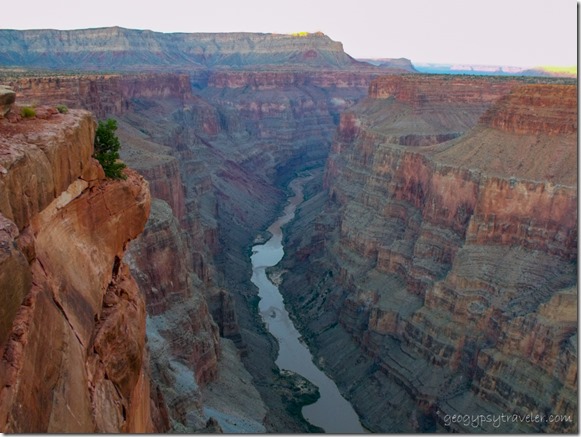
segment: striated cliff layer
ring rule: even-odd
[[[572,154],[572,145],[576,143],[578,124],[576,87],[569,85],[547,85],[533,84],[516,88],[511,94],[503,98],[482,116],[480,124],[453,147],[437,152],[438,160],[458,166],[478,169],[488,174],[533,181],[548,182],[557,185],[575,186],[577,182],[577,164]]]
[[[274,90],[280,90],[287,87],[310,86],[324,88],[355,89],[368,87],[372,77],[378,74],[377,72],[353,71],[337,71],[319,70],[315,73],[307,71],[219,71],[211,71],[205,78],[204,86],[215,88],[239,88],[250,87],[253,91]],[[198,82],[194,78],[194,83]]]
[[[143,74],[125,75],[107,74],[67,75],[41,76],[11,79],[6,82],[16,93],[17,98],[24,103],[34,105],[39,103],[43,104],[66,105],[71,108],[80,108],[90,110],[99,118],[103,118],[108,115],[119,115],[129,111],[134,101],[141,99],[165,99],[172,98],[178,101],[186,101],[191,98],[191,89],[188,75],[167,74]]]
[[[149,213],[150,197],[147,182],[134,172],[128,170],[125,181],[107,181],[98,163],[91,158],[95,125],[90,113],[72,110],[68,115],[57,114],[42,120],[24,120],[18,123],[1,122],[0,146],[2,150],[0,182],[0,214],[2,225],[2,310],[0,378],[0,427],[3,432],[151,432],[164,430],[154,426],[150,401],[150,385],[145,334],[145,301],[122,258],[128,243],[142,231]]]
[[[576,85],[516,85],[510,82],[430,77],[380,79],[370,86],[370,97],[342,116],[325,173],[326,192],[307,200],[290,232],[289,253],[282,266],[288,271],[282,286],[299,323],[325,369],[335,376],[370,430],[388,432],[441,430],[515,432],[519,431],[577,431],[577,320],[571,309],[576,306],[577,217],[576,160]],[[483,421],[452,421],[453,415],[488,415],[545,415],[545,421],[510,420],[499,424]],[[468,133],[407,144],[400,139],[415,135],[418,128],[424,134]],[[457,107],[473,109],[460,119]],[[549,414],[567,418],[551,422]]]
[[[414,75],[382,77],[373,81],[369,88],[369,102],[363,109],[363,114],[373,120],[365,130],[381,136],[382,141],[408,146],[427,146],[456,138],[475,126],[479,119],[492,103],[502,96],[507,94],[518,82],[514,80],[504,80],[485,78],[473,78],[441,76],[422,77]]]
[[[345,53],[341,44],[320,33],[295,35],[248,33],[167,33],[111,27],[107,28],[76,30],[0,30],[1,47],[0,64],[10,66],[78,70],[103,70],[104,65],[109,71],[130,70],[134,71],[153,70],[169,70],[230,67],[237,68],[259,68],[264,65],[293,67],[298,64],[303,68],[347,68],[361,65],[374,68],[368,64],[358,62]]]
[[[501,131],[527,135],[543,134],[548,135],[571,134],[577,131],[577,99],[574,86],[563,86],[559,87],[543,84],[536,84],[522,88],[499,101],[482,119],[483,124]]]
[[[122,154],[127,163],[142,173],[149,180],[153,198],[152,212],[144,232],[131,246],[126,257],[140,287],[146,294],[148,318],[147,331],[151,355],[151,371],[167,408],[172,430],[180,432],[207,430],[206,423],[210,417],[218,417],[221,425],[232,415],[242,414],[245,406],[231,403],[225,393],[235,396],[246,387],[235,384],[241,379],[251,379],[240,363],[240,358],[230,350],[223,352],[223,337],[233,339],[243,348],[231,294],[219,286],[213,256],[218,250],[217,226],[215,216],[217,207],[210,174],[206,168],[207,154],[186,146],[190,141],[199,142],[196,136],[189,137],[180,132],[180,141],[185,142],[177,148],[168,137],[178,129],[184,129],[170,118],[169,123],[158,114],[173,114],[179,122],[183,108],[171,99],[149,99],[141,111],[131,111],[126,122],[122,117],[120,124],[120,136],[124,145]],[[195,128],[199,135],[205,132],[213,133],[217,125],[211,117],[214,113],[207,104],[198,99],[191,99],[186,107],[188,112],[199,106],[201,121]],[[225,394],[214,399],[212,410],[207,409],[208,386],[223,384]],[[264,410],[263,401],[253,388],[247,395],[246,406],[251,406],[258,412]],[[263,432],[262,418],[252,429]],[[225,354],[231,365],[224,368],[223,362]],[[207,163],[216,165],[215,158]]]
[[[256,291],[250,283],[248,250],[256,233],[274,217],[284,194],[279,188],[299,170],[323,165],[331,149],[325,181],[329,198],[314,184],[295,228],[293,275],[285,280],[306,336],[319,350],[320,364],[336,376],[372,430],[470,429],[445,421],[448,414],[471,412],[570,411],[576,404],[576,336],[570,307],[575,298],[576,196],[571,143],[576,127],[570,88],[518,88],[522,80],[392,77],[371,83],[370,98],[350,113],[339,115],[364,95],[378,69],[367,67],[356,73],[353,60],[324,35],[168,34],[110,28],[79,31],[2,31],[0,64],[89,70],[108,65],[111,70],[183,71],[189,74],[105,74],[18,79],[12,82],[21,99],[86,108],[118,119],[123,159],[148,179],[153,200],[145,231],[102,272],[108,291],[95,328],[75,322],[70,307],[92,318],[94,310],[81,299],[50,291],[79,345],[91,347],[86,367],[62,367],[94,385],[72,415],[93,430],[224,431],[306,431],[307,425],[288,411],[294,395],[274,365],[277,345],[266,333],[256,310]],[[15,195],[0,197],[0,210],[8,219],[3,226],[6,297],[0,334],[17,346],[6,351],[6,362],[17,363],[22,334],[20,303],[31,284],[47,282],[46,290],[60,289],[52,277],[38,282],[27,267],[56,237],[39,231],[43,243],[36,246],[27,228],[63,189],[71,193],[57,205],[101,190],[95,176],[82,176],[89,188],[74,173],[89,171],[93,166],[82,164],[67,177],[35,177],[51,166],[64,171],[91,156],[85,148],[70,150],[72,159],[32,147],[9,167],[19,177],[0,180]],[[9,400],[3,414],[12,429],[23,429],[27,413],[57,432],[67,404],[53,395],[54,417],[47,419],[28,398],[25,411]],[[144,333],[148,336],[150,358],[137,344],[120,344],[121,332]],[[25,399],[25,393],[8,381],[2,399]],[[143,301],[136,295],[135,282],[147,298],[147,327],[143,327]],[[36,365],[48,353],[42,352],[21,362]],[[560,422],[541,429],[568,430],[577,428]],[[549,156],[558,150],[558,159],[533,160],[534,153]],[[513,424],[508,430],[537,430],[533,425]],[[71,287],[88,287],[71,273]],[[35,162],[34,173],[18,166]],[[128,364],[118,356],[127,345]],[[55,345],[49,352],[65,350],[68,345]],[[57,387],[69,400],[66,384]],[[32,134],[26,141],[45,144]],[[339,123],[339,132],[331,150],[332,138]],[[56,378],[50,366],[47,381]],[[122,231],[133,222],[126,217]]]

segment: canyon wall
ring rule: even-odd
[[[576,86],[525,84],[473,78],[401,77],[379,79],[370,86],[370,97],[343,115],[326,168],[323,193],[315,194],[303,206],[289,232],[283,289],[302,331],[323,366],[336,379],[370,430],[388,432],[443,430],[492,432],[577,431],[577,319],[572,310],[576,306],[577,256]],[[502,415],[544,415],[547,420],[535,423],[512,420],[501,423],[450,420],[455,415]],[[549,422],[550,414],[568,416],[569,420]],[[423,141],[401,142],[419,133]]]
[[[164,430],[154,426],[150,395],[149,363],[145,334],[145,301],[126,265],[122,260],[128,242],[142,232],[149,213],[150,197],[147,182],[133,171],[126,171],[127,180],[107,181],[99,164],[92,158],[95,123],[87,111],[72,111],[65,115],[54,110],[46,119],[23,120],[15,123],[1,120],[0,146],[2,150],[0,182],[0,213],[2,225],[2,310],[0,378],[0,428],[4,432],[151,432]]]
[[[245,432],[308,430],[307,422],[288,413],[288,400],[296,397],[274,364],[277,344],[265,332],[255,306],[256,292],[249,280],[250,272],[247,250],[257,232],[275,216],[284,193],[275,183],[282,184],[303,167],[323,166],[340,112],[364,95],[372,76],[382,69],[367,66],[362,73],[351,68],[364,66],[343,53],[341,45],[320,34],[294,36],[246,34],[210,35],[162,34],[114,28],[82,31],[2,31],[2,64],[61,70],[99,70],[105,64],[109,70],[156,71],[148,74],[77,74],[49,73],[34,77],[31,72],[8,80],[23,105],[50,104],[89,109],[99,118],[114,116],[118,120],[122,159],[148,179],[153,201],[144,233],[130,245],[124,259],[146,299],[151,404],[151,421],[155,429],[188,432],[219,429]],[[20,281],[26,284],[29,279],[25,274]],[[216,71],[224,66],[230,71]],[[212,394],[219,387],[221,395]],[[245,68],[253,71],[235,72]]]
[[[247,252],[255,236],[276,214],[284,194],[274,182],[288,180],[299,169],[309,166],[321,166],[325,161],[339,111],[355,102],[366,90],[370,79],[368,74],[359,76],[338,73],[336,82],[346,81],[344,85],[334,90],[332,74],[318,79],[315,74],[211,72],[204,80],[192,76],[193,98],[178,104],[174,98],[134,100],[130,111],[119,116],[120,134],[124,144],[122,156],[133,167],[140,171],[150,180],[152,195],[171,206],[178,223],[170,236],[164,229],[168,224],[155,225],[155,231],[144,233],[152,247],[132,256],[136,260],[144,254],[150,260],[158,250],[173,251],[183,247],[193,254],[191,262],[186,255],[183,262],[189,269],[177,271],[168,265],[169,256],[147,269],[163,271],[148,273],[151,283],[144,283],[145,289],[156,289],[149,301],[152,305],[186,286],[175,280],[170,285],[170,276],[189,275],[193,278],[190,286],[203,296],[204,304],[222,337],[234,341],[242,356],[242,360],[254,378],[265,382],[257,387],[268,409],[265,426],[270,430],[307,430],[305,423],[289,416],[282,398],[289,395],[288,384],[279,381],[274,363],[276,344],[267,336],[255,307],[256,291],[249,281],[250,275]],[[206,396],[209,388],[220,381],[210,379],[200,382],[202,397]],[[186,211],[183,216],[175,212],[183,205]],[[180,293],[171,299],[179,307]],[[166,205],[166,224],[170,222]],[[206,330],[202,327],[196,339]],[[185,392],[184,398],[194,399]],[[143,275],[135,274],[139,282]],[[159,208],[154,201],[153,211]],[[169,344],[176,340],[167,337]],[[174,314],[170,308],[165,314]]]
[[[355,62],[325,35],[209,34],[171,34],[108,28],[77,31],[2,31],[0,65],[75,70],[144,71],[148,74],[55,74],[9,79],[22,102],[92,109],[99,118],[113,116],[118,120],[122,159],[146,178],[152,193],[151,214],[142,235],[125,248],[141,224],[127,216],[109,237],[123,239],[123,250],[103,261],[96,251],[87,251],[95,260],[79,256],[77,262],[96,266],[102,276],[90,282],[107,288],[100,308],[98,294],[62,296],[61,287],[86,291],[78,275],[55,275],[65,258],[46,254],[65,225],[99,235],[90,219],[51,222],[41,211],[66,211],[72,197],[98,203],[111,184],[98,182],[90,164],[64,171],[79,161],[91,163],[89,148],[70,149],[71,158],[35,148],[14,155],[16,164],[0,168],[0,212],[4,213],[5,271],[18,273],[0,279],[7,289],[0,331],[7,342],[4,357],[7,379],[0,401],[7,430],[59,430],[71,422],[70,430],[282,432],[310,430],[304,420],[288,412],[296,398],[274,364],[277,346],[258,316],[256,289],[251,285],[248,253],[254,238],[278,213],[284,185],[298,170],[326,166],[325,183],[314,177],[307,200],[292,230],[291,254],[284,263],[297,274],[287,275],[284,286],[306,338],[318,352],[319,364],[336,377],[370,429],[382,431],[467,430],[462,424],[446,424],[446,415],[467,412],[569,412],[576,404],[576,330],[570,308],[575,299],[576,195],[571,143],[577,128],[571,88],[519,88],[524,80],[397,76],[370,81],[384,69]],[[41,340],[27,340],[31,314],[48,308],[59,315],[68,341],[49,350],[77,354],[61,367],[76,381],[89,381],[89,393],[82,394],[81,383],[68,386],[54,367],[46,367],[48,385],[19,387],[21,376],[41,368],[45,354]],[[26,394],[41,391],[43,403],[56,386],[49,417]],[[55,231],[38,231],[39,243],[33,243],[37,215]],[[144,182],[134,175],[120,185],[132,192]],[[547,424],[542,430],[575,430],[576,424]],[[37,178],[50,166],[60,169],[57,176]],[[534,425],[513,424],[508,430],[538,430]],[[370,99],[349,110],[370,88]],[[136,342],[118,344],[127,331]],[[113,215],[120,205],[102,201]],[[69,193],[52,208],[50,203],[62,192]],[[67,410],[66,399],[76,399],[75,410]],[[26,139],[43,149],[39,136]],[[49,291],[24,296],[29,288]],[[149,352],[142,345],[143,332],[148,336]],[[36,295],[51,304],[37,306]],[[4,170],[19,177],[2,179]],[[49,332],[36,326],[34,336]],[[545,383],[554,390],[544,394]]]
[[[267,336],[254,306],[256,292],[250,281],[250,267],[246,253],[254,237],[276,214],[285,193],[275,185],[291,178],[296,170],[324,164],[340,112],[365,94],[372,75],[368,73],[336,72],[310,73],[309,72],[215,72],[190,76],[188,81],[180,74],[101,75],[65,76],[15,79],[12,83],[22,101],[33,102],[43,99],[51,103],[93,109],[99,117],[116,116],[123,160],[148,180],[153,199],[150,218],[142,235],[131,244],[125,259],[146,299],[153,400],[157,407],[156,426],[189,432],[204,429],[209,417],[220,417],[220,424],[229,423],[227,411],[242,415],[249,404],[257,411],[268,409],[269,413],[245,430],[258,431],[262,429],[304,431],[308,426],[299,418],[289,416],[284,398],[292,398],[287,381],[281,381],[274,365],[276,343]],[[245,392],[246,402],[233,407],[211,395],[210,387],[224,386],[228,370],[243,376],[245,369],[235,366],[231,351],[224,352],[223,342],[233,341],[253,379],[268,382],[258,387],[261,394]],[[220,373],[222,353],[230,354],[229,365]],[[231,377],[229,392],[235,393],[237,388]],[[205,406],[209,395],[213,408]]]
[[[141,74],[129,75],[107,74],[69,75],[54,75],[12,78],[5,81],[15,92],[20,103],[30,105],[43,104],[66,105],[71,108],[78,108],[90,110],[100,119],[108,115],[119,115],[128,111],[133,100],[138,99],[162,99],[173,98],[179,101],[191,99],[191,89],[189,83],[189,76],[167,73],[165,74]]]
[[[166,70],[227,67],[260,69],[265,65],[281,65],[288,66],[299,65],[303,68],[317,68],[323,66],[331,68],[347,68],[357,66],[373,67],[367,64],[356,61],[344,52],[341,43],[332,40],[321,32],[297,35],[249,33],[162,33],[145,30],[126,29],[118,27],[77,30],[0,30],[3,49],[0,58],[0,65],[10,66],[81,71],[101,71],[105,68],[109,71],[127,70],[136,71]]]

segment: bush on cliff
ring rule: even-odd
[[[114,179],[125,179],[126,177],[123,173],[123,169],[127,166],[119,160],[119,151],[121,146],[118,138],[115,134],[117,127],[116,119],[108,119],[104,121],[99,121],[96,132],[94,157],[99,161],[104,170],[106,177]]]
[[[29,106],[25,106],[21,108],[21,116],[25,118],[34,118],[36,115],[36,111],[34,107]]]

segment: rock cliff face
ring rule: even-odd
[[[432,76],[428,79],[414,75],[382,77],[372,81],[369,90],[369,97],[374,100],[364,109],[365,115],[374,120],[368,131],[382,135],[382,140],[408,146],[425,146],[446,141],[458,137],[476,124],[486,109],[501,96],[505,95],[518,83],[514,80],[504,80],[485,78],[472,78],[437,76]]]
[[[576,305],[577,216],[576,163],[576,86],[522,85],[477,79],[385,78],[371,84],[370,98],[343,115],[325,172],[326,193],[314,196],[304,206],[290,232],[289,251],[283,266],[288,272],[282,285],[298,320],[325,367],[336,377],[370,429],[384,432],[446,429],[461,431],[573,431],[577,429],[576,316],[566,309]],[[509,421],[497,427],[491,423],[452,423],[451,416],[484,414],[553,414],[570,416],[571,421],[528,423]],[[412,144],[400,141],[419,131],[424,134],[443,136]]]
[[[376,99],[386,99],[393,98],[398,101],[410,103],[414,107],[429,107],[429,105],[442,105],[447,103],[477,105],[494,103],[498,98],[506,93],[514,83],[516,79],[504,79],[480,77],[447,76],[439,75],[427,76],[419,75],[383,76],[373,81],[369,88],[369,98]]]
[[[159,386],[172,418],[187,429],[201,429],[205,423],[199,387],[217,378],[220,347],[217,327],[209,313],[203,291],[207,287],[194,272],[192,254],[183,231],[168,204],[156,198],[152,206],[152,212],[145,231],[132,245],[126,259],[132,270],[141,289],[145,291],[148,317],[147,332],[151,357],[152,376]]]
[[[103,75],[96,74],[88,75],[59,75],[10,79],[8,83],[16,92],[16,96],[21,101],[30,104],[62,104],[67,105],[71,108],[80,108],[90,110],[99,118],[103,118],[107,115],[120,115],[128,111],[133,101],[141,99],[164,99],[173,98],[179,101],[186,101],[191,98],[191,89],[188,75],[167,74]]]
[[[231,153],[231,140],[227,141],[223,134],[237,135],[236,159],[247,172],[261,172],[267,179],[275,177],[287,177],[296,168],[323,164],[328,153],[332,136],[341,111],[352,104],[364,94],[371,78],[368,74],[329,73],[317,74],[267,73],[215,73],[210,76],[207,87],[199,91],[200,95],[217,109],[216,115],[224,127],[211,141],[227,153]]]
[[[224,33],[220,34],[202,33],[165,33],[112,27],[108,28],[62,31],[58,30],[1,30],[2,50],[0,64],[10,66],[78,70],[102,70],[105,65],[109,71],[128,70],[136,71],[165,69],[169,70],[232,66],[236,68],[259,68],[264,65],[275,65],[291,67],[298,64],[303,68],[347,68],[359,65],[371,66],[356,61],[344,52],[341,44],[320,33],[296,35],[246,33]]]
[[[575,185],[577,180],[577,164],[571,157],[571,145],[575,143],[578,126],[577,121],[577,106],[576,87],[571,85],[558,86],[554,85],[531,84],[517,87],[511,93],[500,100],[483,115],[479,124],[472,132],[448,150],[437,153],[440,160],[459,166],[480,169],[489,174],[539,181],[549,181],[555,184]]]
[[[122,258],[128,242],[142,231],[149,213],[150,199],[147,183],[142,177],[128,170],[126,181],[106,181],[101,168],[93,158],[94,121],[88,112],[72,111],[66,115],[55,115],[44,120],[25,120],[15,124],[3,119],[0,139],[2,173],[0,180],[3,254],[2,261],[3,302],[0,373],[2,390],[0,396],[0,428],[5,432],[153,432],[147,350],[145,346],[145,308],[144,299]]]
[[[572,86],[557,87],[543,84],[537,84],[521,88],[510,95],[505,97],[488,112],[482,120],[484,125],[506,132],[530,135],[540,134],[553,135],[576,133],[577,129],[577,103],[576,88]]]
[[[206,78],[205,86],[213,88],[239,88],[250,87],[254,91],[275,90],[287,87],[310,86],[324,88],[338,88],[342,89],[361,88],[368,88],[371,79],[377,72],[330,71],[320,70],[315,73],[304,71],[239,71],[235,72],[229,71],[211,71]]]

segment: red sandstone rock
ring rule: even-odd
[[[218,328],[212,319],[206,301],[209,285],[200,280],[194,271],[194,263],[191,246],[187,237],[169,206],[163,201],[154,199],[151,215],[144,233],[132,243],[126,257],[140,288],[145,291],[148,313],[151,318],[149,333],[152,358],[152,367],[160,369],[171,363],[177,362],[186,364],[194,382],[192,386],[180,384],[169,377],[159,377],[156,372],[156,382],[158,386],[157,402],[162,404],[161,413],[171,411],[171,416],[184,424],[188,421],[180,415],[187,410],[191,416],[195,412],[202,416],[199,398],[198,384],[202,386],[215,379],[217,375],[220,350]],[[163,423],[163,416],[156,420]]]
[[[502,98],[483,115],[477,128],[461,139],[451,148],[438,153],[438,159],[458,166],[479,169],[487,174],[513,178],[540,181],[549,181],[554,184],[577,185],[577,175],[576,153],[577,145],[577,114],[576,87],[572,85],[552,85],[530,84],[517,87],[512,93]]]
[[[6,120],[0,120],[2,128],[0,132],[0,164],[5,171],[0,172],[0,212],[22,229],[28,225],[32,216],[36,215],[65,190],[91,166],[91,156],[93,152],[93,145],[95,122],[87,111],[71,111],[66,117],[40,121],[34,121],[11,124]],[[35,177],[28,177],[31,173]]]
[[[573,85],[550,85],[538,84],[521,86],[495,104],[482,118],[482,123],[487,126],[510,132],[522,134],[537,134],[554,135],[576,133],[578,128],[577,121],[577,87]]]
[[[2,290],[2,295],[0,307],[0,343],[4,343],[7,339],[12,326],[12,322],[24,297],[28,292],[31,286],[31,275],[27,260],[25,256],[18,247],[16,243],[18,241],[19,233],[15,224],[0,214],[0,246],[2,250],[0,252],[0,290]]]
[[[550,411],[555,414],[576,414],[576,386],[570,384],[577,380],[576,317],[566,307],[576,308],[577,206],[576,176],[568,169],[575,167],[573,87],[525,85],[503,98],[515,85],[508,81],[467,78],[437,78],[424,77],[390,78],[376,80],[369,89],[373,98],[361,103],[351,112],[343,115],[325,172],[330,201],[309,234],[296,239],[300,261],[286,268],[302,268],[302,280],[295,278],[289,291],[302,323],[317,326],[322,315],[320,293],[327,299],[326,311],[337,311],[338,321],[389,379],[382,389],[399,394],[402,403],[411,398],[418,408],[429,404],[443,414],[470,414],[485,410],[525,415],[532,411]],[[404,146],[400,138],[417,133],[452,132],[468,121],[454,118],[455,109],[475,103],[479,110],[470,115],[473,129],[464,136],[440,145],[433,143],[427,147]],[[538,430],[567,431],[578,429],[575,422],[529,428],[514,424],[507,429],[514,431]],[[523,165],[505,168],[486,162],[496,158],[500,149]],[[401,426],[398,407],[380,397],[376,399],[396,417],[390,426]],[[548,177],[553,153],[564,170],[556,180]],[[332,280],[326,283],[311,265],[333,270]],[[338,214],[338,229],[322,226],[326,215]],[[325,330],[319,341],[330,341]],[[486,113],[481,122],[473,115]],[[317,290],[316,296],[300,290]],[[480,149],[482,154],[467,152]]]
[[[498,100],[503,95],[507,94],[518,82],[510,79],[482,78],[455,76],[434,76],[412,75],[396,76],[382,76],[374,80],[369,87],[369,97],[375,99],[387,99],[392,98],[398,101],[409,103],[415,108],[427,107],[431,104],[439,104],[486,103],[490,105]]]
[[[43,185],[36,184],[28,197],[8,196],[3,208],[23,230],[23,243],[17,242],[27,253],[23,267],[33,286],[24,287],[16,312],[8,318],[8,339],[2,341],[0,367],[0,429],[5,432],[151,432],[149,381],[144,368],[145,346],[145,308],[143,298],[121,260],[127,242],[142,231],[149,212],[149,193],[144,179],[129,170],[126,181],[97,180],[102,173],[87,169],[95,165],[91,158],[94,123],[86,113],[74,113],[56,121],[39,121],[3,131],[3,144],[7,151],[3,163],[8,165],[8,171],[3,175],[4,193],[26,186],[19,172],[34,171],[47,182]],[[13,224],[12,238],[18,239],[17,226]],[[91,183],[80,178],[90,176]]]
[[[174,98],[179,101],[184,101],[191,98],[191,89],[187,75],[169,74],[97,75],[57,76],[16,79],[10,83],[14,89],[20,104],[40,102],[44,104],[65,105],[71,108],[80,108],[92,111],[97,117],[102,118],[108,115],[121,114],[127,111],[131,104],[131,100],[143,98],[155,99]]]

